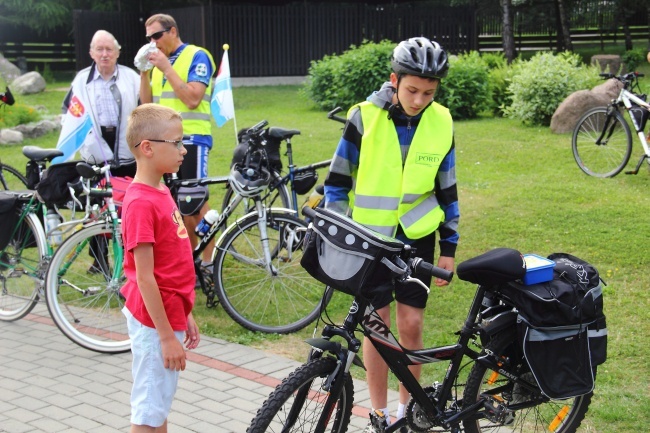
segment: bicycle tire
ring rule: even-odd
[[[501,389],[492,400],[496,408],[500,406],[506,409],[503,415],[507,422],[492,420],[464,420],[465,433],[507,433],[518,432],[535,433],[550,432],[559,433],[572,433],[576,431],[584,418],[591,401],[592,393],[566,400],[548,400],[536,405],[507,413],[508,405],[525,403],[527,396],[523,387],[519,387],[504,376],[500,375],[496,379],[496,374],[479,363],[475,363],[469,374],[463,398],[463,407],[470,406],[491,390]],[[516,367],[534,384],[535,380],[513,334],[503,333],[493,338],[483,351],[482,355],[492,352],[510,360],[510,362],[516,362]]]
[[[613,111],[610,118],[614,123],[605,124],[608,117],[608,107],[597,107],[584,114],[577,123],[572,136],[572,149],[575,161],[583,172],[591,176],[604,178],[616,176],[624,169],[630,158],[632,150],[632,136],[631,131],[622,114],[618,110]],[[608,131],[604,136],[600,145],[596,142],[607,125]]]
[[[267,209],[274,207],[282,207],[295,210],[291,204],[290,194],[285,182],[279,183],[281,178],[279,173],[273,171],[271,184],[278,186],[272,190],[268,189],[263,192],[264,202]],[[223,227],[228,227],[228,219],[233,222],[251,212],[255,210],[255,199],[244,197],[240,203],[235,208],[231,209],[229,214],[223,224]],[[223,215],[225,208],[232,202],[236,195],[229,182],[226,187],[226,191],[222,203],[221,211]]]
[[[103,353],[120,353],[130,351],[130,346],[126,319],[121,311],[125,302],[119,291],[124,281],[122,262],[121,240],[115,240],[120,235],[115,233],[110,222],[103,221],[86,226],[72,235],[62,243],[52,258],[46,277],[46,301],[51,316],[57,326],[70,340],[87,349]]]
[[[17,226],[7,246],[0,253],[0,321],[14,321],[20,319],[30,313],[38,302],[41,285],[47,264],[42,260],[47,254],[47,247],[44,230],[36,214],[31,213],[26,215],[25,219]]]
[[[11,190],[15,191],[24,190],[28,189],[27,184],[27,180],[23,174],[12,166],[0,162],[0,190]]]
[[[328,378],[337,368],[337,361],[332,358],[320,358],[303,365],[294,371],[277,386],[256,414],[246,432],[251,433],[274,432],[313,432],[322,412],[329,393],[322,390],[323,385]],[[326,432],[337,433],[346,433],[349,424],[352,410],[354,393],[353,382],[349,374],[346,373],[344,385],[338,397],[336,407],[330,412],[335,415],[329,421]],[[287,429],[287,419],[295,410],[299,411],[291,428]]]
[[[217,252],[214,263],[214,278],[216,293],[221,304],[229,316],[243,327],[256,332],[285,334],[295,332],[305,327],[316,319],[331,297],[331,291],[324,295],[324,286],[313,278],[301,267],[302,245],[307,223],[295,217],[270,209],[267,213],[266,224],[272,263],[278,273],[274,277],[266,266],[262,247],[257,214],[252,214],[228,228],[217,246]]]

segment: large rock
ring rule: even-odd
[[[591,56],[591,64],[599,67],[601,73],[610,73],[616,75],[620,73],[624,73],[624,66],[621,61],[621,57],[619,55],[605,54],[599,54]],[[623,66],[623,70],[621,67]]]
[[[50,132],[61,128],[61,124],[54,121],[45,119],[38,122],[33,122],[33,123],[18,125],[11,129],[21,132],[25,138],[36,138],[46,134]]]
[[[21,132],[10,129],[0,129],[0,145],[7,144],[15,144],[23,142],[23,136]]]
[[[7,84],[12,82],[22,74],[19,68],[5,58],[0,53],[0,75]],[[5,89],[0,89],[1,90]]]
[[[550,125],[551,130],[555,133],[565,133],[572,132],[581,116],[587,111],[592,108],[608,105],[612,99],[616,98],[622,86],[621,83],[615,80],[607,80],[606,82],[595,87],[591,90],[581,90],[573,93],[566,98],[557,108],[552,117]]]
[[[46,82],[43,78],[38,72],[33,71],[25,74],[17,78],[11,83],[10,87],[13,92],[19,94],[30,94],[39,93],[45,90],[46,86]]]

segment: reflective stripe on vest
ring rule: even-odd
[[[400,223],[408,239],[419,239],[435,231],[444,219],[444,212],[441,208],[433,191],[438,168],[452,145],[452,120],[448,110],[435,102],[424,112],[416,130],[403,169],[400,145],[394,123],[386,117],[386,112],[368,101],[359,104],[364,129],[355,188],[353,218],[356,221],[385,235],[394,236]]]
[[[196,109],[190,110],[176,95],[168,79],[163,86],[163,74],[158,68],[154,68],[152,74],[152,90],[153,102],[169,107],[180,113],[183,120],[183,131],[185,135],[211,135],[211,123],[210,101],[212,90],[212,79],[210,79],[209,84],[201,101]],[[183,81],[187,82],[188,77],[193,58],[196,53],[201,50],[207,53],[212,65],[212,69],[215,70],[215,65],[210,54],[202,48],[192,45],[187,45],[182,51],[173,64],[173,68]]]

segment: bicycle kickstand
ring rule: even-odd
[[[625,171],[625,174],[631,175],[632,174],[637,175],[640,169],[640,168],[644,161],[645,160],[649,157],[648,156],[647,154],[643,154],[637,164],[635,169],[631,171]]]

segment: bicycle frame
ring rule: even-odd
[[[644,154],[638,163],[636,170],[637,172],[643,161],[643,160],[650,157],[650,148],[645,134],[635,117],[631,114],[630,110],[633,106],[635,104],[650,112],[650,104],[645,101],[628,90],[624,87],[620,92],[618,97],[613,103],[617,105],[623,105],[626,109],[628,115],[633,125],[644,150]]]
[[[409,350],[402,347],[386,324],[377,313],[369,301],[361,296],[356,296],[342,327],[328,325],[323,329],[322,338],[311,339],[307,342],[315,348],[310,357],[320,356],[319,353],[328,352],[337,355],[343,368],[337,369],[327,381],[343,387],[344,376],[349,370],[352,364],[360,362],[355,359],[362,343],[354,336],[354,331],[360,324],[364,334],[371,342],[396,378],[402,383],[425,414],[429,421],[436,425],[449,429],[465,420],[483,417],[486,410],[490,409],[490,405],[483,397],[471,406],[451,413],[445,412],[447,402],[453,400],[452,392],[462,365],[463,357],[467,357],[508,378],[533,392],[537,392],[536,387],[502,365],[497,354],[480,355],[479,351],[469,348],[469,342],[475,340],[480,330],[477,319],[484,308],[483,301],[487,290],[479,285],[456,344],[416,350]],[[436,401],[432,400],[408,367],[442,361],[450,361],[444,379],[436,391]],[[393,432],[406,425],[406,417],[387,427],[386,433]],[[347,341],[347,350],[341,348],[339,344],[330,341],[332,337],[340,337]],[[538,399],[517,405],[516,409],[539,404]],[[338,394],[332,389],[332,396],[326,404],[335,405]],[[321,432],[327,424],[328,419],[321,419],[316,430]],[[327,406],[322,414],[331,414],[333,406]],[[516,318],[513,314],[511,326],[514,326]],[[547,399],[540,394],[539,399]],[[456,404],[461,400],[455,399]]]

